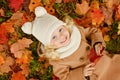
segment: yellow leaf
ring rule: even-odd
[[[105,35],[104,37],[104,41],[108,42],[110,40],[110,36],[109,35]]]

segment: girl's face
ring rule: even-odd
[[[70,41],[70,34],[68,30],[68,29],[63,26],[58,27],[52,34],[52,37],[50,42],[51,44],[54,48],[58,48],[63,47],[68,45]]]

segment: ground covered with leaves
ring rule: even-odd
[[[35,7],[40,6],[41,6],[45,7],[48,13],[53,15],[57,17],[62,20],[64,16],[68,15],[72,17],[76,24],[80,25],[86,28],[87,27],[96,27],[101,31],[102,31],[104,39],[106,43],[106,50],[107,50],[109,54],[119,54],[120,52],[120,0],[0,0],[0,80],[57,80],[57,78],[53,75],[52,71],[52,67],[47,60],[43,57],[39,57],[37,53],[38,41],[31,35],[27,35],[22,32],[21,27],[24,23],[28,21],[32,21],[35,17],[34,12]]]

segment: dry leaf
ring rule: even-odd
[[[0,67],[0,74],[4,73],[8,73],[10,70],[11,72],[11,70],[10,66],[14,64],[14,59],[11,57],[7,56],[5,59],[4,65],[3,63]]]
[[[0,52],[0,64],[1,66],[4,62],[5,63],[3,56],[2,56]]]
[[[93,11],[91,13],[92,23],[93,25],[97,25],[101,24],[104,20],[104,16],[100,11],[99,9],[93,9]]]
[[[16,63],[20,64],[21,65],[21,64],[29,64],[30,60],[32,59],[32,55],[31,56],[32,52],[28,50],[23,50],[23,52],[20,58],[19,58],[16,59]],[[20,54],[18,53],[18,54]],[[19,55],[18,56],[19,56]]]
[[[28,65],[24,64],[20,66],[22,70],[21,73],[26,76],[28,76],[29,72],[30,74],[30,69]]]
[[[26,80],[26,77],[23,75],[22,74],[20,71],[16,73],[11,74],[13,75],[12,76],[11,80]]]
[[[30,0],[29,8],[30,12],[34,12],[34,10],[36,7],[41,5],[41,0]]]
[[[16,12],[16,11],[20,9],[24,1],[25,0],[8,0],[9,6],[9,8]]]
[[[11,45],[10,49],[11,53],[13,53],[16,58],[21,58],[23,53],[24,53],[24,49],[29,47],[29,46],[32,42],[32,40],[30,39],[24,38],[17,41],[17,42]]]
[[[76,3],[76,13],[80,15],[82,15],[86,14],[86,13],[89,9],[90,8],[87,2],[86,1],[82,1],[82,4]]]
[[[1,8],[0,11],[0,16],[5,17],[5,12],[3,8]]]
[[[105,8],[107,7],[102,6],[101,9],[102,13],[103,12],[105,19],[104,21],[109,25],[113,24],[112,23],[112,19],[113,11],[112,9]]]

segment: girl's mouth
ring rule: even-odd
[[[67,35],[65,38],[61,43],[65,43],[67,40]]]

